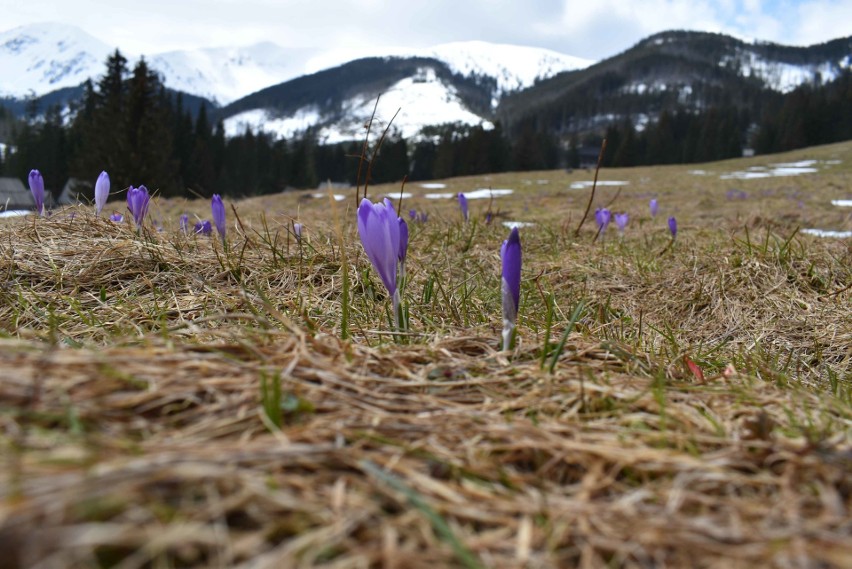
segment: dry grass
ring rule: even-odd
[[[454,203],[426,201],[420,188],[404,206],[430,211],[429,223],[413,224],[407,290],[412,334],[400,345],[388,334],[387,300],[348,223],[344,230],[353,291],[350,341],[340,341],[341,258],[328,202],[292,194],[239,201],[227,252],[213,239],[179,236],[171,220],[184,210],[208,217],[205,203],[160,202],[154,213],[167,230],[139,235],[78,208],[43,219],[6,220],[0,228],[0,332],[0,496],[0,546],[4,567],[530,567],[847,567],[852,565],[852,251],[848,242],[797,235],[800,225],[852,230],[852,219],[829,200],[849,197],[852,143],[800,152],[777,160],[842,160],[811,176],[735,182],[718,179],[718,173],[742,168],[746,161],[705,165],[702,177],[674,167],[603,172],[602,179],[630,181],[622,190],[604,188],[597,201],[633,215],[626,238],[595,242],[592,227],[573,237],[588,191],[565,189],[589,174],[552,172],[447,180],[447,191],[509,187],[517,194],[495,200],[501,218],[537,222],[522,232],[525,260],[519,347],[511,354],[499,352],[498,249],[506,228],[480,222],[461,227]],[[669,249],[663,222],[644,214],[650,193],[681,223],[679,240]],[[571,313],[581,300],[585,306],[551,375],[539,365],[561,336]],[[261,386],[281,382],[280,413],[266,413]],[[287,220],[297,216],[306,224],[309,240],[301,250],[287,231]],[[547,294],[557,299],[551,339],[545,348]],[[748,191],[748,200],[727,200],[731,186]],[[338,203],[344,220],[353,218],[350,201]],[[480,220],[487,202],[472,201],[471,210]],[[690,371],[685,357],[702,367],[703,380]]]

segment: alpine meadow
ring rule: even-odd
[[[185,200],[134,187],[125,205],[77,205],[0,221],[0,332],[1,461],[0,543],[4,567],[847,567],[852,565],[852,447],[852,215],[852,142],[776,154],[695,165],[506,173],[415,183],[289,192],[244,199]],[[396,235],[393,249],[379,235]]]

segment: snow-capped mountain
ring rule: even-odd
[[[304,60],[316,54],[315,50],[304,50],[286,49],[269,41],[245,47],[204,48],[192,50],[174,51],[153,55],[147,58],[150,66],[161,74],[170,88],[206,98],[219,105],[223,105],[264,88],[290,79],[304,73]]]
[[[371,90],[363,91],[345,98],[331,108],[323,109],[317,104],[306,105],[286,113],[278,113],[274,109],[258,108],[240,112],[224,120],[226,134],[230,136],[241,134],[248,129],[267,132],[285,138],[296,136],[310,128],[316,129],[317,140],[326,143],[333,143],[364,138],[364,126],[371,118],[375,109],[373,132],[381,132],[392,118],[392,131],[407,139],[414,139],[424,126],[452,123],[470,125],[481,125],[488,130],[493,127],[492,123],[469,109],[453,82],[439,76],[433,67],[424,66],[416,69],[412,75],[398,80],[379,92]]]
[[[565,55],[550,50],[473,41],[447,44],[425,49],[396,49],[390,48],[337,51],[321,53],[312,49],[287,49],[270,42],[243,47],[202,48],[144,55],[150,66],[161,74],[169,88],[206,98],[219,105],[225,105],[264,88],[281,83],[302,75],[334,67],[362,57],[430,57],[446,63],[454,72],[465,76],[476,75],[496,79],[496,95],[530,86],[538,79],[549,77],[558,72],[589,66],[592,61]],[[46,23],[23,26],[0,33],[0,97],[23,98],[31,94],[39,96],[64,87],[75,87],[90,78],[95,79],[103,73],[106,59],[118,46],[111,46],[75,26],[56,23]],[[131,66],[141,55],[122,51]]]
[[[29,95],[42,95],[61,88],[77,86],[87,79],[95,77],[103,72],[103,65],[108,55],[114,48],[76,27],[61,24],[48,23],[18,27],[0,33],[0,97],[23,98]]]

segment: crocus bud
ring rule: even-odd
[[[409,212],[409,216],[410,220],[414,221],[417,217],[417,213],[415,209],[410,209]]]
[[[196,223],[194,227],[194,234],[209,235],[212,233],[212,226],[210,220],[204,220]]]
[[[656,199],[651,199],[649,203],[649,207],[650,211],[652,217],[656,217],[657,214],[659,209],[658,203]]]
[[[137,188],[130,186],[127,196],[127,205],[128,209],[133,216],[137,229],[141,227],[148,210],[150,196],[146,187],[143,185]]]
[[[301,242],[302,237],[303,225],[300,223],[294,222],[293,225],[293,232],[298,242]]]
[[[629,221],[629,217],[627,213],[619,213],[614,216],[617,227],[620,233],[623,233]]]
[[[32,169],[28,177],[29,186],[35,202],[37,214],[43,216],[44,214],[44,200],[45,196],[44,181],[42,176],[38,169]]]
[[[217,230],[223,242],[224,242],[226,233],[226,227],[225,208],[221,198],[218,194],[213,194],[211,202],[211,208],[213,220]]]
[[[673,240],[676,236],[677,232],[677,223],[676,218],[673,216],[668,218],[668,226]]]
[[[501,245],[502,275],[501,283],[502,299],[503,327],[503,349],[507,351],[510,347],[512,334],[514,329],[519,307],[520,291],[520,281],[522,261],[522,254],[518,228],[514,227],[511,231],[509,238]]]
[[[595,213],[595,217],[600,233],[604,233],[611,219],[611,212],[606,208],[598,208]]]
[[[124,216],[117,212],[115,212],[109,216],[110,221],[114,222],[119,223],[123,222],[124,218]]]
[[[467,199],[463,193],[458,193],[458,199],[459,205],[465,222],[467,222],[469,218],[469,214],[468,205]]]
[[[394,315],[397,328],[399,327],[398,312],[400,297],[397,287],[397,265],[400,253],[400,224],[390,200],[386,198],[381,202],[375,204],[365,197],[359,206],[357,213],[357,223],[359,235],[364,249],[369,259],[378,273],[385,287],[393,299]]]
[[[106,171],[102,171],[98,177],[95,185],[94,196],[95,200],[96,214],[99,215],[103,209],[108,199],[110,188],[110,179]]]

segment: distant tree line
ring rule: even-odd
[[[317,187],[323,181],[355,183],[363,143],[320,144],[312,131],[286,141],[265,133],[247,132],[226,138],[222,122],[212,124],[205,106],[192,113],[181,95],[168,92],[157,75],[142,58],[131,70],[118,50],[107,61],[105,74],[95,83],[86,83],[83,98],[69,120],[56,105],[39,117],[36,108],[29,108],[27,121],[16,121],[0,107],[0,126],[11,138],[16,151],[0,156],[0,173],[25,179],[31,167],[41,169],[48,187],[58,191],[69,177],[93,182],[101,170],[108,170],[114,190],[143,184],[165,196],[208,197],[213,194],[244,196],[278,192],[291,188]],[[709,107],[700,112],[683,108],[662,111],[655,120],[638,131],[630,119],[607,127],[605,135],[608,143],[603,165],[612,166],[698,162],[741,156],[744,148],[752,144],[757,152],[772,152],[852,138],[852,71],[829,83],[803,86],[786,95],[769,101],[758,117],[751,108],[730,104]],[[431,179],[513,170],[518,171],[580,166],[580,148],[593,149],[600,145],[601,133],[580,135],[552,130],[546,122],[538,119],[515,124],[510,135],[498,123],[487,129],[481,126],[448,125],[425,128],[418,139],[408,142],[393,135],[383,140],[370,170],[370,183]],[[373,140],[366,156],[372,159],[378,140]],[[366,178],[367,164],[363,166],[361,182]]]

